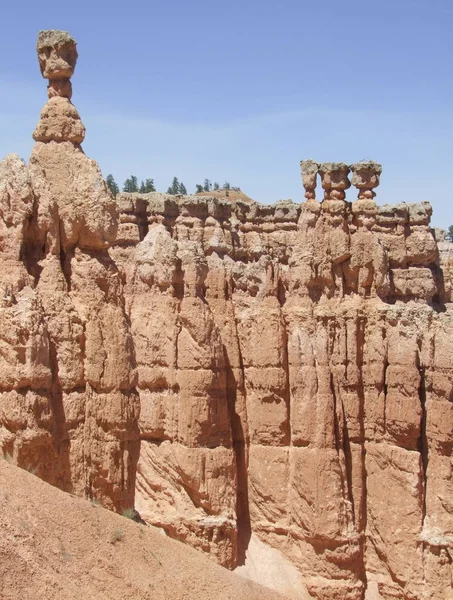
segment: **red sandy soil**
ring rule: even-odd
[[[179,600],[283,600],[284,596],[255,584],[215,564],[199,552],[166,537],[154,528],[142,525],[90,502],[65,493],[43,482],[33,475],[12,465],[0,458],[0,599],[5,600],[22,600],[29,598],[36,600],[126,599]]]

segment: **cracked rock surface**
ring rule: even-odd
[[[315,200],[311,178],[304,204],[283,201],[271,206],[202,196],[177,197],[159,193],[110,196],[98,167],[67,132],[67,125],[47,110],[48,130],[58,132],[37,140],[28,166],[12,154],[0,163],[0,447],[18,465],[33,469],[45,481],[119,511],[136,506],[142,518],[233,570],[264,544],[299,571],[307,593],[318,600],[446,600],[452,598],[453,520],[453,315],[451,301],[453,251],[430,226],[431,206],[427,203],[377,206],[371,192],[350,203],[343,200],[347,165],[334,163],[324,170],[325,201]],[[360,189],[371,191],[368,172],[360,174]],[[70,103],[69,99],[52,96],[50,103]]]

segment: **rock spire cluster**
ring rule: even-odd
[[[376,194],[373,190],[379,185],[380,177],[382,170],[382,166],[374,161],[361,162],[350,165],[340,162],[318,163],[311,159],[301,161],[302,180],[305,190],[305,199],[310,200],[316,198],[315,192],[317,184],[317,176],[320,175],[322,187],[324,191],[324,200],[344,200],[346,190],[350,188],[351,184],[358,189],[358,199],[361,200],[374,198]],[[350,182],[348,176],[351,171],[353,174]]]

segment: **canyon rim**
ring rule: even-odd
[[[81,149],[86,131],[72,100],[71,80],[77,60],[76,41],[64,31],[40,31],[37,48],[41,73],[48,81],[48,97],[33,135],[35,142],[28,166],[14,154],[0,162],[0,449],[17,464],[64,491],[97,500],[117,513],[135,507],[147,523],[194,547],[229,569],[245,569],[254,552],[266,552],[296,569],[303,589],[292,592],[321,600],[448,600],[453,598],[453,374],[452,249],[441,233],[430,227],[430,203],[379,205],[374,201],[382,167],[376,163],[301,163],[306,202],[283,201],[269,205],[203,196],[174,196],[159,193],[110,195],[99,168]],[[345,189],[355,186],[358,199],[346,202]],[[320,180],[323,198],[315,199]]]

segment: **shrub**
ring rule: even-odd
[[[117,529],[113,531],[111,535],[110,542],[112,544],[114,544],[123,540],[124,538],[124,533],[121,529]]]
[[[135,521],[136,519],[136,511],[132,508],[128,508],[123,511],[123,516],[131,520]]]

